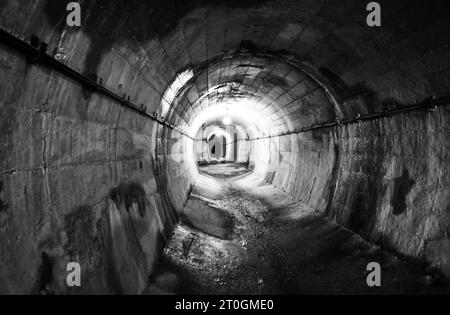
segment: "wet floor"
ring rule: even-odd
[[[146,294],[406,294],[449,293],[448,287],[439,275],[429,270],[423,265],[397,257],[369,243],[350,231],[330,222],[316,212],[271,186],[263,183],[252,175],[242,175],[229,179],[203,176],[194,189],[190,209],[175,230],[150,281]],[[381,287],[368,287],[366,283],[367,274],[366,267],[369,262],[378,262],[381,267]],[[197,210],[194,218],[189,217]]]

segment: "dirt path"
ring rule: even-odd
[[[234,225],[229,239],[222,239],[205,233],[184,223],[180,223],[175,230],[169,243],[165,249],[157,269],[151,278],[146,294],[393,294],[409,293],[414,294],[449,292],[447,287],[441,283],[440,277],[430,271],[426,272],[423,266],[397,258],[362,240],[359,236],[328,221],[303,205],[268,185],[251,189],[244,189],[230,181],[223,181],[220,200],[211,200],[215,206],[229,213],[233,218]],[[366,285],[366,267],[369,262],[378,262],[381,266],[382,287],[370,288]]]

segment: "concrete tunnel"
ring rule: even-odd
[[[380,1],[382,26],[370,28],[366,22],[368,1],[318,0],[248,0],[80,1],[81,27],[66,25],[66,0],[6,0],[0,2],[0,294],[135,294],[196,293],[200,294],[415,293],[449,292],[450,262],[450,114],[448,109],[450,82],[450,15],[446,1]],[[367,264],[374,261],[381,263],[383,286],[374,288],[366,286]],[[66,284],[68,262],[80,264],[82,285],[71,287]]]

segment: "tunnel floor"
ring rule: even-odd
[[[199,172],[202,174],[208,175],[220,178],[229,178],[245,174],[249,172],[247,165],[243,163],[222,163],[218,164],[214,164],[199,166]]]
[[[200,229],[185,219],[178,225],[164,251],[156,270],[150,278],[150,283],[144,294],[418,294],[449,293],[449,288],[440,277],[416,262],[397,257],[365,241],[357,235],[329,221],[311,209],[271,186],[261,182],[251,175],[242,175],[231,179],[205,178],[195,186],[192,197],[207,203],[212,211],[221,211],[233,219],[231,227],[225,223],[222,229],[229,229],[228,233],[218,233],[200,224]],[[367,272],[366,267],[369,262],[378,262],[381,266],[381,287],[367,287],[366,282]],[[221,224],[216,220],[214,224]]]

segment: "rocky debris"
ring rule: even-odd
[[[194,240],[194,237],[187,239],[182,240],[183,253],[184,257],[188,258],[189,251],[191,247]]]
[[[360,293],[412,293],[435,292],[445,288],[434,286],[437,281],[430,268],[429,273],[385,252],[379,247],[368,243],[352,232],[308,211],[304,217],[288,220],[283,216],[279,216],[249,192],[228,183],[223,186],[222,198],[212,203],[234,216],[234,227],[233,232],[228,239],[219,238],[184,223],[177,226],[168,245],[164,251],[163,265],[175,266],[179,276],[184,276],[183,284],[173,289],[175,294],[309,294],[320,293],[327,294]],[[367,264],[371,261],[377,261],[382,265],[383,279],[383,287],[374,289],[367,286],[365,280]],[[273,189],[269,191],[268,197],[281,193]],[[212,202],[202,197],[197,197],[205,202]],[[279,194],[273,198],[282,199]],[[289,208],[289,213],[295,211]]]

